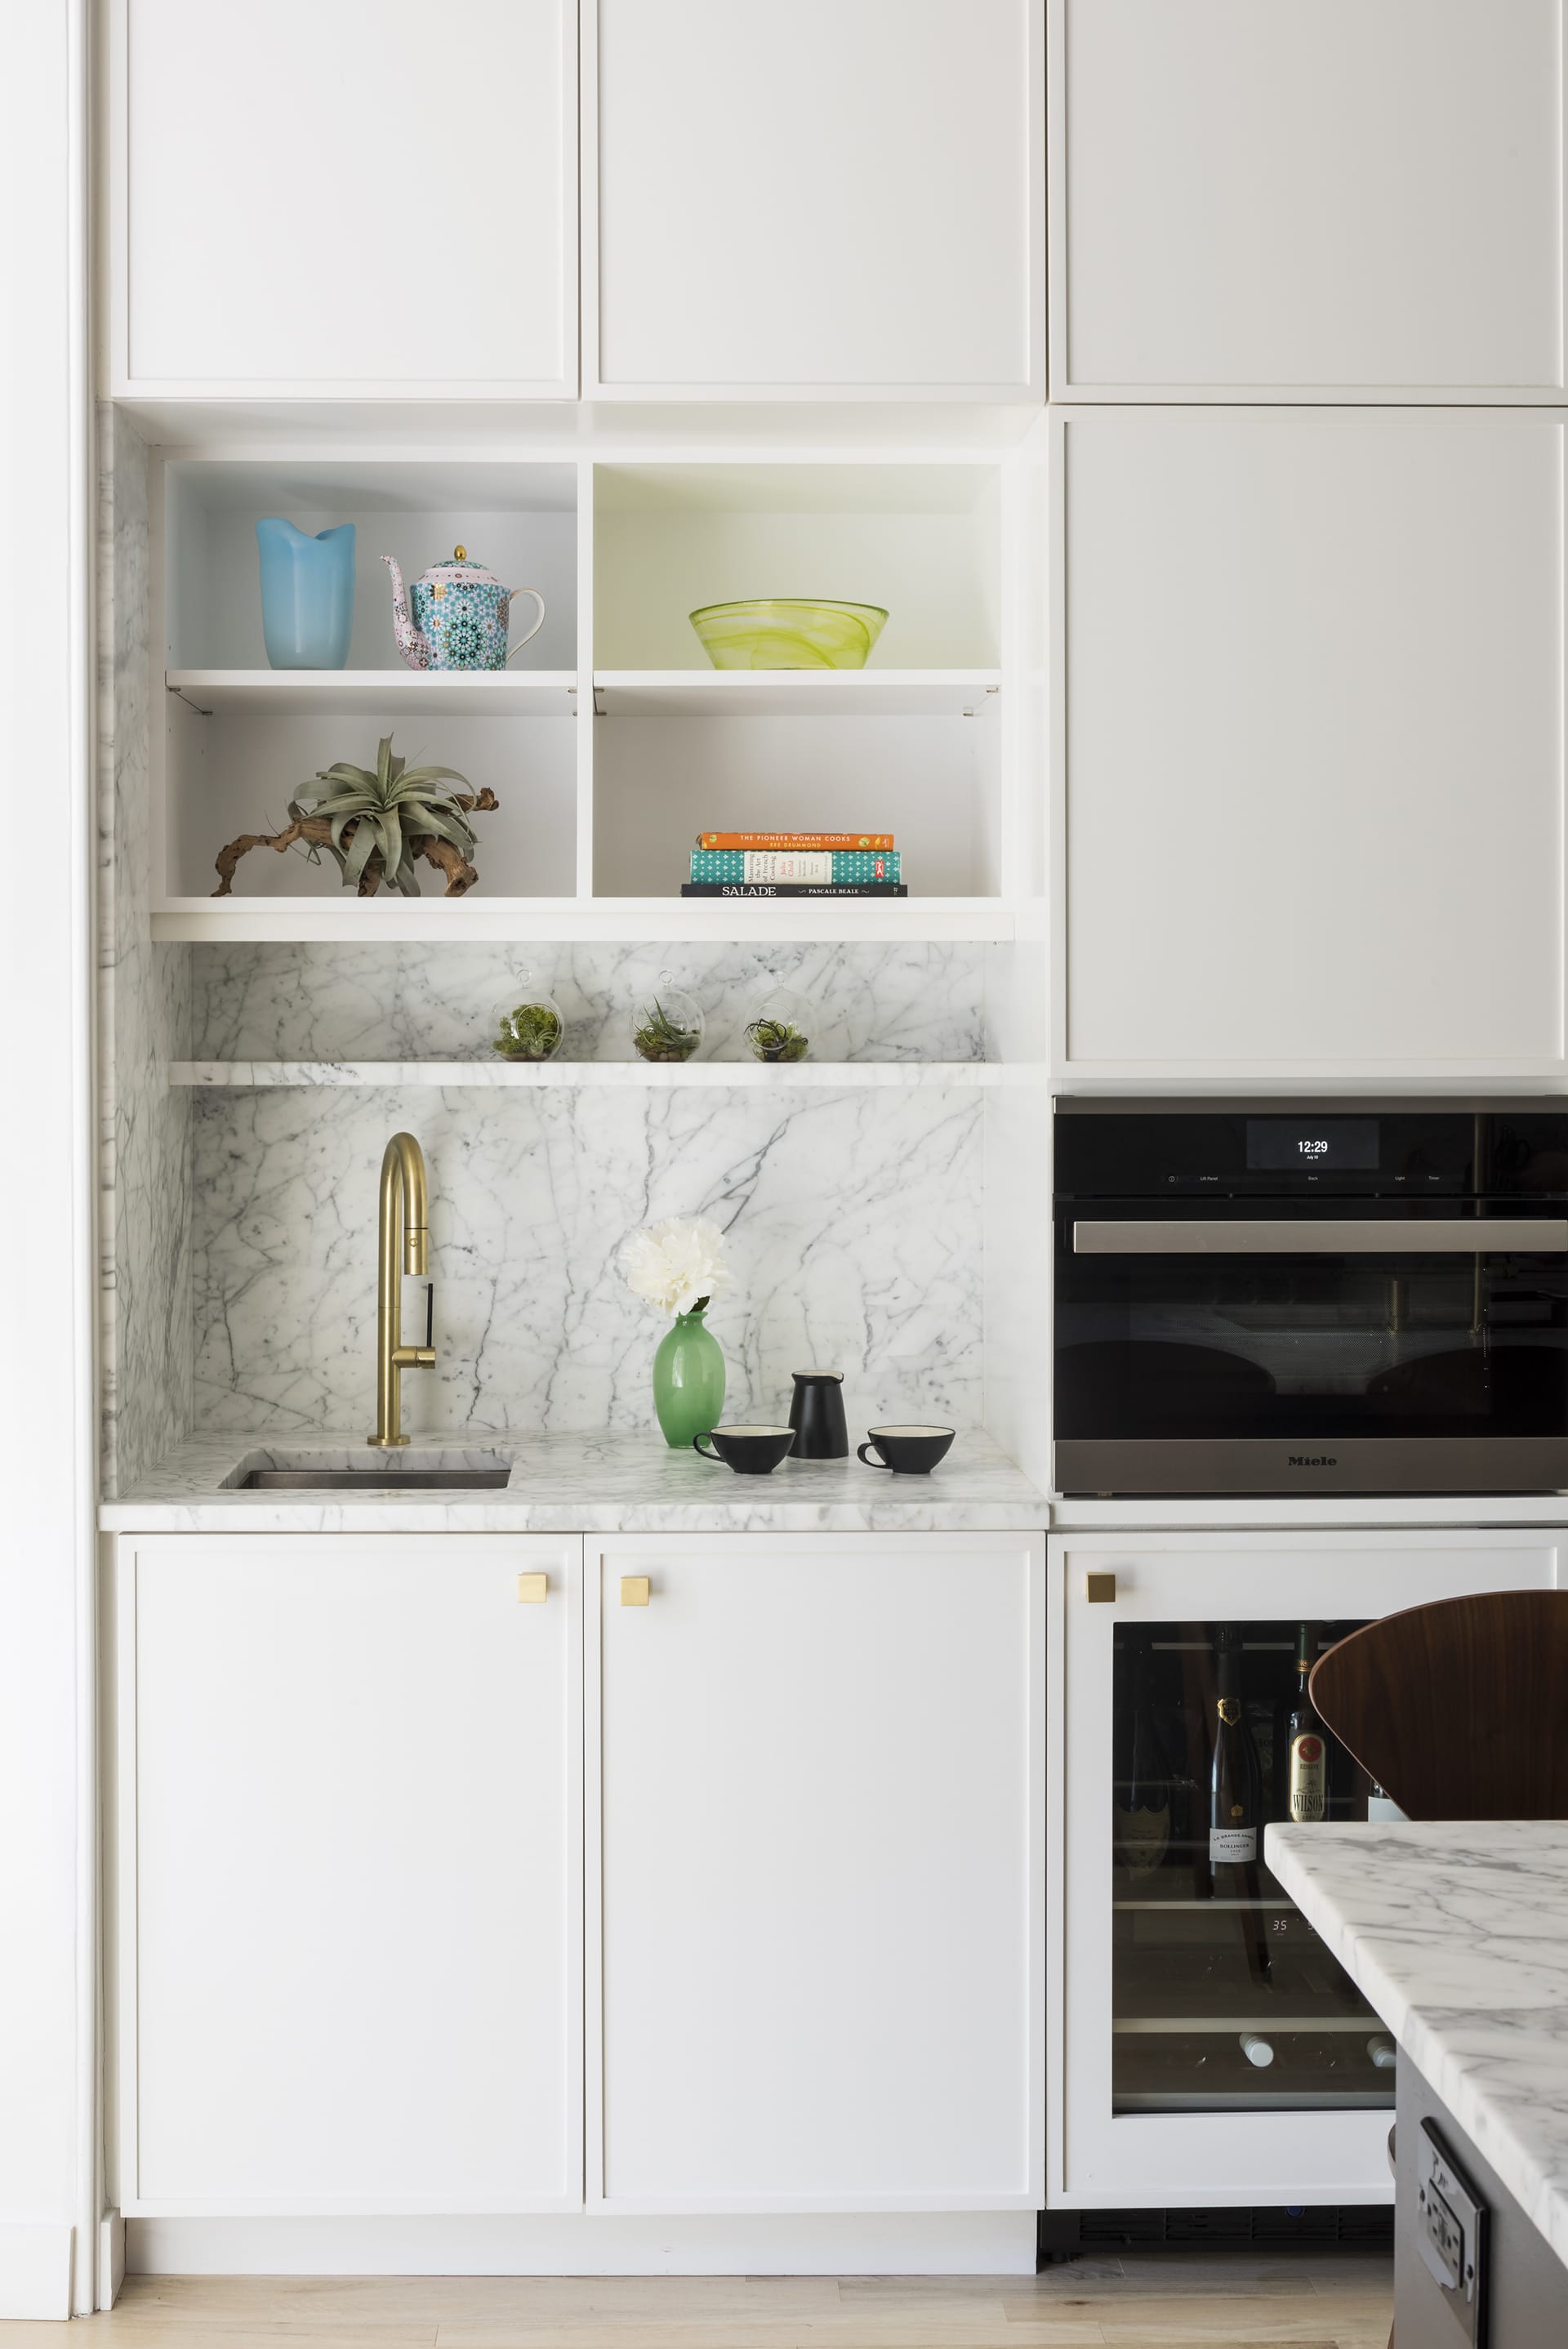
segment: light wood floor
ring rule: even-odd
[[[70,2326],[0,2323],[0,2349],[74,2349],[108,2341],[125,2349],[1022,2349],[1154,2348],[1157,2344],[1224,2349],[1385,2349],[1390,2319],[1391,2271],[1387,2261],[1367,2254],[1267,2259],[1243,2255],[1145,2254],[1078,2260],[1032,2279],[682,2278],[596,2279],[129,2279],[116,2310]]]

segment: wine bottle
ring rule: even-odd
[[[1299,1628],[1296,1648],[1297,1689],[1286,1726],[1288,1765],[1288,1817],[1296,1824],[1322,1822],[1327,1816],[1327,1734],[1311,1699],[1308,1680],[1318,1653],[1318,1627],[1315,1622],[1303,1622]]]
[[[1148,1655],[1141,1643],[1134,1651],[1130,1677],[1130,1704],[1119,1721],[1117,1783],[1113,1812],[1115,1847],[1119,1862],[1134,1876],[1149,1876],[1163,1863],[1169,1850],[1171,1825],[1171,1787],[1150,1700]]]
[[[1210,1777],[1209,1885],[1212,1897],[1245,1899],[1256,1897],[1259,1828],[1263,1813],[1262,1775],[1255,1744],[1245,1715],[1241,1682],[1242,1641],[1236,1627],[1225,1625],[1219,1629],[1216,1717]]]

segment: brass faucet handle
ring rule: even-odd
[[[394,1367],[402,1370],[429,1368],[436,1366],[437,1357],[434,1348],[428,1345],[418,1346],[400,1345],[392,1350],[391,1359]]]

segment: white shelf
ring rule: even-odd
[[[389,670],[168,669],[165,688],[206,713],[273,716],[318,714],[381,718],[428,715],[571,716],[577,709],[577,674],[573,671],[416,671],[401,668]]]
[[[958,716],[973,714],[1001,688],[1001,672],[995,669],[908,670],[866,668],[861,670],[650,671],[595,670],[593,685],[597,710],[605,716]]]
[[[1012,904],[990,897],[909,897],[883,905],[867,899],[486,898],[477,891],[463,898],[382,896],[362,901],[350,896],[170,898],[151,914],[151,936],[159,942],[384,943],[397,941],[702,943],[800,941],[1007,943],[1016,936],[1017,917]]]
[[[1001,1082],[1004,1071],[996,1063],[845,1062],[820,1061],[785,1065],[744,1061],[696,1061],[675,1065],[641,1062],[514,1062],[497,1058],[488,1060],[385,1061],[176,1061],[168,1065],[170,1085],[201,1089],[428,1087],[497,1089],[587,1088],[843,1090],[982,1089]]]

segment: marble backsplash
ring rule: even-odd
[[[735,1285],[709,1316],[728,1358],[730,1414],[780,1415],[797,1367],[842,1368],[852,1425],[903,1416],[975,1425],[982,1419],[982,1099],[972,1092],[556,1091],[532,1094],[426,1089],[399,1092],[212,1091],[193,1105],[195,1425],[205,1430],[354,1430],[373,1418],[377,1174],[387,1138],[402,1126],[420,1139],[429,1166],[438,1370],[405,1377],[405,1424],[415,1433],[648,1430],[651,1354],[666,1323],[626,1290],[615,1260],[631,1232],[661,1216],[709,1216],[726,1230]],[[331,1050],[453,1050],[452,1032],[410,1031],[395,1002],[373,1038],[333,1030]],[[265,1036],[240,1023],[267,993],[239,979],[239,957],[222,957],[235,999],[230,1050],[300,1050],[296,1027]],[[562,954],[550,973],[564,1008],[574,1000],[562,976],[579,957]],[[408,1283],[405,1319],[422,1334],[423,1288]],[[204,1047],[213,1046],[211,973],[196,996],[207,1003]],[[946,1016],[960,1019],[954,987],[934,987]],[[373,1017],[368,974],[361,1018]]]
[[[969,1060],[984,1058],[984,947],[971,945],[561,946],[529,947],[458,943],[416,947],[367,945],[204,945],[192,947],[191,1058],[220,1060],[446,1060],[488,1055],[499,1012],[522,999],[531,982],[553,995],[566,1023],[565,1056],[599,1061],[631,1059],[628,1021],[633,1000],[667,968],[676,985],[696,996],[707,1018],[704,1058],[745,1058],[742,1031],[762,990],[776,978],[805,995],[813,1009],[813,1056],[835,1060]]]
[[[165,1064],[189,1051],[190,975],[188,949],[150,941],[150,711],[148,451],[123,417],[108,407],[100,410],[98,536],[98,959],[99,1061],[100,1466],[104,1489],[109,1495],[135,1480],[187,1433],[191,1413],[192,1331],[190,1277],[190,1102],[165,1083]]]

